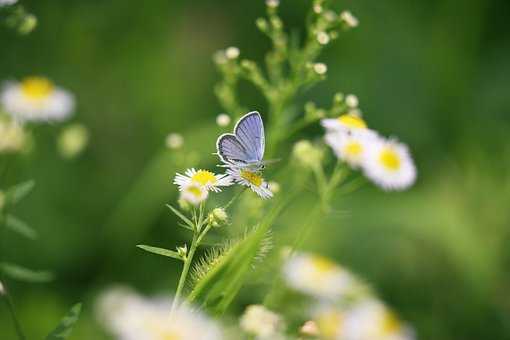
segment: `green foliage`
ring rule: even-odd
[[[73,306],[70,310],[62,319],[55,329],[46,337],[46,340],[62,340],[68,338],[72,332],[74,327],[80,316],[82,307],[82,303],[78,303]]]
[[[244,283],[247,276],[253,264],[266,248],[267,244],[266,238],[272,224],[283,208],[282,204],[273,207],[257,227],[250,231],[245,238],[223,251],[218,253],[219,257],[212,257],[208,260],[203,260],[201,265],[197,269],[197,280],[188,298],[189,301],[202,305],[207,310],[214,314],[219,315],[223,314],[236,296]],[[207,273],[201,270],[206,267]]]
[[[43,283],[47,282],[52,281],[54,277],[52,273],[47,271],[38,271],[32,270],[15,264],[4,262],[0,262],[0,270],[7,276],[15,280],[34,283]]]
[[[145,245],[137,245],[137,247],[150,253],[172,258],[182,260],[182,258],[179,254],[178,252],[162,248]]]

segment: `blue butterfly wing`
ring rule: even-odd
[[[235,135],[231,134],[223,134],[218,138],[217,143],[217,148],[218,154],[224,163],[239,163],[246,164],[249,157],[248,152]]]
[[[265,139],[263,122],[259,113],[255,111],[247,114],[239,120],[234,129],[234,133],[240,143],[246,152],[247,158],[244,160],[248,163],[260,163],[263,159],[265,148]]]

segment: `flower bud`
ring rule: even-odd
[[[209,215],[209,220],[213,227],[219,227],[223,225],[227,222],[228,218],[228,215],[224,208],[215,208]]]
[[[182,147],[184,143],[184,139],[181,134],[175,133],[171,133],[167,135],[165,142],[167,148],[172,149],[178,149]]]
[[[187,245],[185,244],[184,246],[180,247],[178,247],[176,248],[177,252],[182,259],[185,259],[187,255],[188,249],[187,250]]]
[[[293,157],[302,165],[306,167],[314,168],[321,163],[323,156],[322,150],[315,146],[308,140],[302,140],[297,142],[294,146],[293,151]]]

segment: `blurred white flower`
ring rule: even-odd
[[[311,337],[317,337],[320,335],[319,330],[319,329],[316,322],[312,320],[308,320],[310,321],[306,321],[300,329],[300,334]]]
[[[119,340],[218,340],[223,339],[220,327],[214,322],[201,313],[192,309],[186,305],[179,305],[170,316],[171,306],[171,299],[146,299],[125,288],[107,291],[99,298],[97,312],[99,319],[108,330]]]
[[[17,0],[0,0],[0,7],[5,6],[13,5],[13,4],[17,3]]]
[[[363,130],[367,129],[367,124],[360,116],[355,114],[349,113],[350,114],[345,114],[335,119],[331,118],[321,119],[321,125],[329,131],[341,132],[346,133],[344,132],[349,132],[357,130]]]
[[[340,14],[340,19],[347,27],[352,28],[357,27],[359,24],[359,22],[357,18],[349,11],[345,11]]]
[[[180,189],[180,196],[179,200],[181,200],[195,206],[206,200],[208,197],[208,190],[203,186],[195,182],[191,182],[184,185]]]
[[[249,305],[246,309],[240,320],[240,327],[246,332],[256,336],[256,339],[264,339],[269,340],[274,339],[285,330],[285,325],[280,315],[273,312],[261,305]]]
[[[323,9],[321,5],[319,4],[315,4],[313,7],[313,11],[317,14],[318,14],[322,13]]]
[[[324,45],[328,44],[330,41],[330,37],[327,32],[321,31],[317,33],[316,37],[319,44]]]
[[[231,167],[227,169],[226,173],[231,177],[233,181],[241,185],[248,187],[262,198],[265,199],[272,198],[273,194],[269,188],[268,184],[260,174],[259,172],[253,171],[246,169],[235,167]]]
[[[27,138],[26,134],[22,126],[18,123],[14,121],[0,120],[0,153],[13,153],[21,151],[26,144]]]
[[[229,125],[231,121],[230,115],[222,113],[224,114],[219,114],[216,118],[216,122],[218,126],[223,127],[225,127]]]
[[[296,290],[314,297],[331,301],[338,299],[346,294],[350,293],[358,285],[352,274],[328,259],[317,255],[302,253],[296,253],[287,260],[283,267],[283,274],[288,286]]]
[[[187,169],[184,175],[177,173],[174,179],[173,183],[178,185],[180,191],[183,191],[185,187],[191,184],[195,184],[199,185],[203,187],[209,191],[220,192],[222,186],[228,186],[232,184],[232,179],[227,175],[217,175],[210,171],[201,169],[197,170],[190,168],[192,169]]]
[[[417,173],[414,163],[406,145],[390,139],[377,138],[376,142],[370,143],[363,165],[363,169],[366,176],[383,189],[388,190],[402,190],[408,188],[415,182]]]
[[[269,8],[274,8],[278,7],[280,2],[278,1],[280,0],[266,0],[266,6],[271,7]]]
[[[338,158],[344,161],[352,167],[357,168],[361,166],[365,160],[371,143],[376,142],[377,138],[376,133],[366,129],[366,131],[356,131],[351,133],[331,132],[326,133],[325,138],[326,143],[331,147],[337,157]]]
[[[84,125],[80,124],[74,124],[65,128],[60,135],[57,142],[59,153],[65,158],[72,158],[76,156],[82,152],[86,147],[88,143],[89,138],[89,134],[87,129]]]
[[[5,293],[5,289],[2,282],[0,280],[0,295],[3,295]]]
[[[184,139],[181,134],[175,133],[169,133],[166,138],[165,140],[165,144],[167,148],[172,149],[178,149],[182,147],[184,143]]]
[[[240,52],[239,48],[235,47],[228,47],[225,51],[225,56],[229,59],[231,60],[239,58]]]
[[[414,339],[414,335],[412,331],[408,326],[403,324],[398,318],[379,301],[370,297],[361,301],[343,310],[330,307],[319,309],[315,317],[321,336],[328,339],[349,340],[410,340]]]
[[[327,73],[327,65],[323,63],[315,63],[314,65],[313,63],[313,68],[314,72],[315,72],[319,75],[323,75]]]
[[[5,85],[0,96],[1,103],[5,111],[15,119],[22,122],[29,121],[34,121],[38,122],[45,121],[61,121],[66,119],[72,114],[74,107],[74,100],[72,95],[67,91],[54,85],[50,80],[42,77],[30,77],[20,82],[10,82]]]
[[[357,108],[359,101],[357,96],[352,94],[350,94],[346,96],[345,101],[347,106],[351,108]]]

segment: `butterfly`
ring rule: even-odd
[[[253,171],[261,171],[265,166],[263,159],[265,148],[265,137],[263,121],[259,112],[254,111],[248,113],[239,119],[234,128],[233,133],[226,133],[219,136],[216,143],[217,149],[217,153],[223,163],[228,167],[246,168]]]

